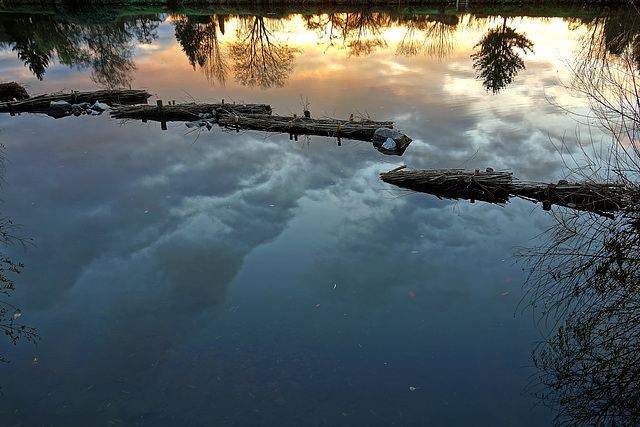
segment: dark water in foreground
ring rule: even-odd
[[[379,181],[378,174],[404,164],[417,168],[455,167],[509,169],[522,179],[553,180],[563,176],[563,162],[550,141],[574,131],[575,123],[549,102],[550,97],[570,108],[584,108],[584,102],[569,96],[557,83],[567,77],[566,62],[572,61],[582,28],[559,19],[479,19],[460,14],[457,27],[397,23],[371,32],[364,40],[333,37],[329,28],[295,15],[284,21],[227,18],[203,57],[190,64],[188,49],[175,40],[213,20],[186,28],[187,17],[160,16],[151,27],[152,37],[119,45],[134,66],[118,78],[136,88],[147,88],[155,99],[270,103],[279,114],[301,113],[305,97],[314,117],[367,114],[377,121],[391,119],[414,140],[402,157],[383,155],[369,143],[320,137],[300,138],[256,132],[190,131],[180,122],[163,131],[158,123],[120,122],[102,116],[55,119],[42,115],[0,116],[0,136],[7,158],[2,212],[22,225],[22,234],[33,238],[34,246],[9,248],[12,257],[27,264],[11,302],[23,309],[22,321],[37,327],[42,339],[37,345],[2,343],[1,351],[12,363],[2,365],[0,416],[5,425],[284,426],[472,425],[549,426],[551,415],[523,393],[533,372],[528,354],[540,336],[529,311],[519,307],[525,275],[510,259],[514,246],[531,244],[551,219],[533,204],[517,200],[505,208],[483,204],[455,203],[420,194],[407,194]],[[497,93],[486,89],[473,66],[474,45],[491,29],[507,25],[532,41],[533,51],[518,54],[527,66]],[[54,57],[39,81],[8,45],[0,53],[2,78],[23,82],[32,93],[98,89],[106,74],[94,64],[71,68]],[[236,46],[253,24],[263,25],[291,57],[279,79],[252,81]],[[442,35],[435,49],[429,35],[438,29]],[[211,54],[214,44],[222,50],[217,58]],[[426,41],[407,51],[410,41]]]

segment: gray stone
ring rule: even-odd
[[[388,128],[378,128],[373,135],[373,144],[381,153],[401,155],[406,149],[412,140],[405,135],[395,130]]]

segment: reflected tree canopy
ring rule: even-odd
[[[262,88],[283,87],[293,70],[295,56],[300,50],[291,46],[287,41],[280,40],[276,34],[279,21],[273,20],[266,20],[262,17],[253,16],[251,17],[242,17],[239,21],[236,33],[236,40],[229,46],[230,56],[233,62],[233,70],[236,78],[241,84],[251,87],[257,86]]]
[[[318,37],[318,43],[325,44],[327,48],[335,46],[346,50],[352,56],[365,56],[369,55],[378,49],[387,48],[387,43],[381,31],[388,28],[392,21],[388,15],[380,13],[363,12],[357,13],[325,14],[308,17],[306,21],[307,29],[315,31]]]
[[[133,16],[106,24],[82,23],[72,23],[56,17],[46,16],[15,17],[1,20],[0,24],[6,35],[2,43],[5,48],[11,48],[39,80],[43,79],[47,69],[55,60],[70,67],[92,67],[91,79],[100,86],[107,89],[127,86],[132,82],[135,65],[132,60],[135,43],[150,43],[157,38],[156,29],[160,22],[157,17]]]
[[[396,53],[405,56],[413,56],[423,53],[436,58],[442,59],[448,56],[455,48],[455,34],[459,21],[456,15],[444,15],[439,15],[417,16],[403,23],[406,29],[401,40],[397,46]]]
[[[473,65],[478,74],[478,78],[482,79],[484,87],[495,94],[510,84],[518,73],[525,68],[524,61],[520,56],[520,50],[524,53],[533,51],[533,42],[507,25],[505,17],[501,26],[489,30],[473,48],[480,48],[479,52],[472,54]]]
[[[206,16],[184,17],[180,20],[176,20],[175,25],[175,32],[176,38],[182,47],[191,65],[195,68],[198,66],[202,69],[208,81],[213,84],[216,81],[224,87],[228,72],[228,68],[219,38],[218,32],[224,36],[225,24],[225,17],[213,15],[215,16]]]

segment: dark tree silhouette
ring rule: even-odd
[[[533,42],[523,35],[518,33],[512,28],[507,26],[505,16],[502,26],[489,30],[485,35],[473,48],[479,47],[480,51],[471,55],[474,67],[478,73],[478,78],[483,80],[483,87],[495,94],[510,84],[519,71],[525,69],[524,62],[516,48],[525,53],[533,50]]]
[[[263,88],[282,87],[292,72],[294,59],[299,50],[289,45],[287,41],[278,41],[273,26],[277,21],[268,20],[266,23],[263,17],[255,16],[240,18],[236,35],[236,39],[230,46],[230,56],[234,63],[233,70],[236,78],[241,84],[251,87],[257,86]]]
[[[226,63],[218,36],[218,27],[223,35],[224,33],[224,17],[215,16],[197,17],[188,17],[184,20],[175,23],[175,32],[176,38],[182,47],[191,65],[195,68],[198,66],[202,69],[209,82],[213,83],[216,81],[224,87],[228,72],[228,67]]]
[[[125,87],[131,83],[135,66],[132,60],[134,46],[131,42],[134,38],[141,43],[151,43],[157,38],[156,31],[159,22],[157,18],[143,17],[130,17],[105,24],[80,24],[61,21],[60,18],[48,16],[37,17],[33,16],[28,18],[8,19],[0,20],[0,24],[9,36],[9,41],[5,43],[13,48],[19,57],[38,79],[42,79],[48,67],[56,58],[60,63],[73,67],[93,67],[91,78],[100,85],[106,88]]]

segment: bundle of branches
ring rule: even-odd
[[[317,119],[302,117],[269,116],[260,114],[219,115],[218,122],[220,126],[231,128],[239,128],[271,132],[339,137],[361,140],[371,141],[374,133],[377,129],[382,127],[393,128],[393,122],[379,122],[366,119],[347,120],[343,121],[329,118]]]
[[[512,173],[501,171],[494,172],[490,168],[486,171],[467,171],[463,169],[440,169],[418,170],[405,170],[406,165],[380,175],[381,179],[385,182],[414,191],[432,194],[440,198],[452,199],[456,200],[463,199],[473,201],[477,200],[500,204],[506,203],[509,199],[512,186]]]
[[[128,119],[151,120],[164,122],[171,121],[190,121],[197,120],[206,114],[212,115],[213,110],[218,117],[230,115],[243,114],[257,114],[269,116],[272,112],[271,106],[264,104],[235,104],[219,103],[207,104],[185,103],[187,104],[169,105],[161,105],[154,106],[150,105],[118,106],[113,107],[110,112],[111,116],[118,119]]]
[[[592,182],[572,183],[562,180],[555,184],[524,182],[516,183],[511,190],[511,195],[543,203],[543,209],[548,210],[554,205],[603,214],[607,212],[614,212],[622,210],[627,206],[628,196],[625,185],[618,183],[596,183]]]
[[[0,102],[0,113],[28,112],[42,112],[50,107],[51,103],[57,101],[65,101],[71,104],[76,104],[86,102],[92,103],[97,101],[108,104],[129,104],[146,103],[151,94],[143,90],[103,90],[99,91],[62,93],[52,94],[44,94],[21,100],[6,102]]]
[[[553,204],[578,210],[593,212],[606,216],[612,216],[608,213],[631,209],[636,198],[629,192],[625,184],[615,183],[597,183],[588,181],[581,183],[570,183],[563,179],[555,183],[526,182],[514,179],[511,172],[494,171],[490,168],[485,171],[469,171],[458,169],[404,170],[404,166],[385,173],[381,173],[381,179],[388,183],[414,191],[436,195],[437,197],[457,200],[464,199],[473,201],[478,200],[498,204],[504,204],[512,197],[518,197],[535,202],[542,202],[544,210],[549,210]]]

